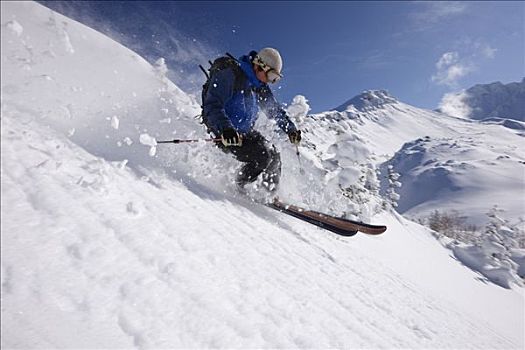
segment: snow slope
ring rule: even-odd
[[[228,184],[230,159],[204,144],[167,148],[155,146],[154,138],[205,136],[193,117],[199,110],[194,100],[164,78],[162,64],[152,67],[134,53],[90,29],[31,2],[2,2],[1,201],[1,276],[2,348],[263,348],[523,348],[523,288],[504,289],[490,283],[449,256],[425,228],[369,204],[371,220],[389,225],[389,230],[378,238],[362,235],[344,239],[233,195]],[[307,184],[338,186],[325,176],[351,181],[351,169],[343,149],[366,161],[373,161],[358,135],[338,133],[345,125],[333,124],[326,136],[344,138],[340,148],[321,143],[328,153],[316,153],[305,147],[302,166],[309,171]],[[283,183],[302,189],[294,151],[281,142],[284,165]],[[328,199],[314,193],[316,187],[303,194],[302,200],[337,205],[337,198],[327,193]],[[319,135],[312,131],[307,141],[313,143]]]
[[[490,208],[496,205],[505,211],[505,216],[514,222],[525,215],[525,159],[521,151],[525,145],[523,138],[517,137],[512,138],[511,132],[506,138],[494,137],[500,127],[488,126],[482,136],[470,134],[447,138],[422,138],[405,144],[389,163],[402,175],[403,186],[398,191],[401,197],[399,204],[399,211],[413,217],[426,217],[435,210],[448,211],[458,210],[467,215],[470,223],[481,225],[488,221],[486,214]],[[488,147],[480,147],[481,143]],[[483,141],[479,142],[480,137]]]
[[[138,347],[315,347],[504,348],[519,348],[522,298],[519,293],[483,283],[477,275],[452,260],[435,240],[415,225],[403,224],[388,216],[376,218],[390,225],[389,234],[379,238],[357,236],[351,240],[339,239],[325,232],[262,208],[201,188],[189,187],[165,177],[142,179],[120,163],[111,163],[88,154],[54,131],[44,129],[32,122],[22,125],[6,110],[2,120],[2,205],[4,209],[2,227],[2,345],[7,348],[64,347]]]

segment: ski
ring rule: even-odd
[[[352,236],[359,232],[371,235],[379,235],[386,231],[387,227],[383,225],[373,225],[351,220],[336,217],[316,211],[309,210],[293,205],[286,204],[274,198],[274,201],[266,204],[268,207],[289,215],[340,235],[345,236]]]

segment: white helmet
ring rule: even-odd
[[[280,75],[283,66],[282,59],[280,53],[276,49],[272,48],[264,48],[259,51],[255,58],[254,63],[261,66],[265,65],[273,69],[276,73]]]

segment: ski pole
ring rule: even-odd
[[[302,162],[301,161],[299,149],[297,143],[296,146],[296,153],[299,164],[299,166],[300,174],[303,175],[305,174],[305,172],[302,166]]]
[[[207,142],[220,142],[221,140],[221,138],[210,138],[208,139],[178,139],[163,141],[157,141],[157,144],[172,143],[176,144],[183,143],[188,143]]]

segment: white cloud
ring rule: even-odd
[[[424,19],[434,21],[436,22],[444,18],[445,18],[461,14],[467,9],[467,5],[465,2],[453,1],[438,1],[434,2],[425,2],[425,6],[427,7],[426,11],[422,12],[422,15],[426,18]]]
[[[463,38],[462,40],[456,42],[453,46],[458,47],[462,54],[457,51],[444,52],[435,65],[437,70],[431,77],[431,81],[439,85],[444,85],[453,88],[457,88],[460,79],[471,73],[486,60],[494,59],[497,49],[492,47],[482,39]]]
[[[494,58],[496,53],[498,50],[494,48],[492,48],[489,44],[483,43],[480,44],[479,43],[477,48],[480,53],[482,56],[483,57],[488,59],[492,59]]]
[[[468,63],[461,61],[458,52],[445,52],[441,57],[436,64],[437,71],[431,78],[431,80],[439,85],[445,85],[451,87],[456,87],[459,79],[463,77],[469,73],[473,70],[472,66]]]
[[[438,69],[443,69],[450,65],[455,63],[459,60],[459,56],[457,52],[445,52],[439,60],[436,65]]]
[[[483,52],[485,56],[486,57],[491,59],[495,57],[495,53],[497,52],[497,49],[490,48],[488,45],[483,51]]]
[[[415,25],[421,30],[427,29],[438,23],[441,23],[447,19],[463,14],[467,9],[469,5],[465,2],[453,1],[419,1],[414,3],[419,5],[419,11],[411,14],[410,17]]]

